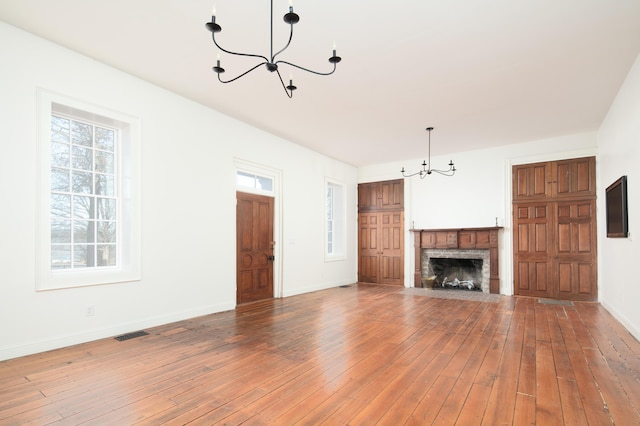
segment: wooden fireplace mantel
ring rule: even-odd
[[[486,227],[484,228],[462,228],[440,229],[410,229],[414,234],[415,261],[414,282],[415,287],[421,286],[422,272],[422,258],[421,253],[422,249],[489,249],[490,274],[490,293],[494,293],[498,294],[500,290],[499,264],[498,261],[499,247],[498,243],[499,241],[498,234],[502,227]]]

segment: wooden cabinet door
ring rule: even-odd
[[[403,270],[404,266],[403,257],[403,249],[404,243],[403,239],[404,231],[403,211],[377,213],[380,220],[380,239],[379,243],[380,249],[380,277],[378,282],[385,284],[403,285]]]
[[[552,164],[552,196],[556,198],[586,198],[595,197],[596,193],[595,184],[595,157],[586,157],[577,159],[557,161]]]
[[[597,260],[596,245],[596,223],[595,218],[596,200],[559,202],[556,205],[556,242],[554,262],[554,268],[557,272],[558,281],[557,292],[554,296],[559,299],[582,300],[586,301],[595,300],[596,292],[596,264]]]
[[[528,201],[538,199],[543,199],[549,197],[549,189],[548,185],[552,180],[552,171],[550,163],[546,162],[544,163],[539,163],[513,166],[513,172],[512,197],[514,202]]]
[[[398,180],[386,181],[379,182],[378,210],[402,210],[404,205],[404,182],[403,178]]]
[[[362,282],[377,283],[379,279],[380,261],[379,237],[378,218],[378,213],[362,213],[358,214],[359,236],[358,280]]]
[[[552,207],[544,202],[539,203],[526,203],[514,205],[514,271],[516,286],[514,290],[515,294],[548,298],[553,296],[552,282],[553,272],[553,230]]]
[[[373,182],[369,183],[364,183],[358,184],[358,212],[373,211],[377,211],[378,196],[379,190],[379,182]]]

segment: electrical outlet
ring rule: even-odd
[[[95,306],[91,305],[86,307],[86,316],[94,316],[95,314]]]

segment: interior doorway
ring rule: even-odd
[[[275,256],[274,251],[274,198],[266,196],[241,192],[236,192],[237,201],[236,212],[237,251],[236,255],[237,263],[237,304],[247,303],[274,297],[273,277]]]

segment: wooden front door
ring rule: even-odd
[[[404,223],[403,200],[403,180],[366,183],[358,185],[359,205],[358,225],[359,229],[358,266],[358,281],[363,282],[397,285],[404,285]]]
[[[237,304],[256,301],[273,297],[273,263],[274,258],[273,245],[273,228],[274,210],[273,197],[237,192]]]
[[[514,277],[514,293],[520,295],[560,299],[589,301],[597,299],[597,263],[595,177],[595,157],[575,159],[518,166],[513,167]]]

